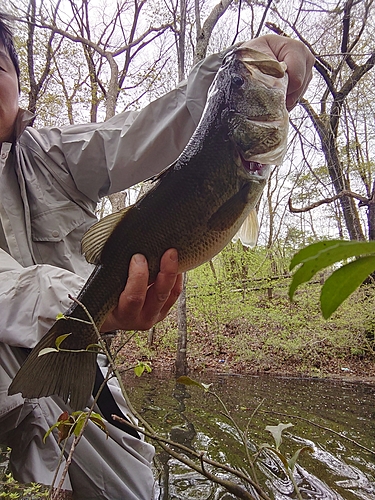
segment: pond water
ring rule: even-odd
[[[262,443],[274,444],[272,434],[264,429],[268,425],[275,426],[292,422],[293,426],[284,431],[280,452],[290,458],[299,448],[310,446],[313,451],[301,453],[297,461],[293,476],[300,492],[299,498],[280,460],[271,452],[262,452],[254,467],[259,483],[270,498],[280,500],[294,498],[336,500],[375,499],[375,385],[313,379],[229,376],[223,375],[210,378],[203,376],[198,381],[205,383],[212,383],[211,390],[219,396],[238,425],[244,431],[248,425],[247,435],[249,453],[252,457]],[[246,458],[246,452],[239,435],[231,421],[223,415],[223,408],[215,397],[194,386],[183,386],[172,379],[162,379],[151,376],[144,376],[139,379],[126,379],[129,395],[135,407],[159,433],[196,451],[203,451],[212,459],[236,468],[248,475],[251,471]],[[188,499],[227,500],[237,498],[219,486],[214,484],[159,450],[156,493],[156,500]],[[221,471],[217,475],[236,481],[253,494],[255,498],[261,498],[247,485]],[[207,470],[216,473],[216,469],[207,466]]]

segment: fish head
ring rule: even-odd
[[[266,55],[246,47],[240,47],[232,52],[229,56],[228,62],[224,63],[226,83],[226,104],[222,114],[222,120],[226,122],[228,137],[234,143],[238,158],[237,163],[242,166],[243,170],[251,173],[261,171],[263,165],[280,164],[286,150],[289,117],[286,107],[286,92],[288,80],[285,63],[280,63]]]

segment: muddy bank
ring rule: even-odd
[[[371,356],[354,356],[350,354],[340,353],[337,357],[333,356],[331,351],[325,355],[324,347],[317,353],[288,354],[274,349],[261,349],[252,351],[252,359],[249,359],[249,355],[244,356],[235,350],[230,350],[227,343],[225,348],[217,346],[217,342],[213,339],[209,340],[208,336],[190,335],[187,353],[187,358],[189,369],[189,374],[197,379],[205,374],[262,375],[304,378],[304,377],[337,379],[375,384],[375,359]],[[152,368],[153,374],[157,376],[164,376],[174,374],[176,370],[175,364],[176,352],[174,347],[165,347],[157,335],[151,347],[147,347],[146,339],[143,343],[138,339],[133,339],[120,350],[118,362],[123,370],[136,364],[138,360],[148,362]],[[113,345],[119,347],[119,343],[117,340]]]

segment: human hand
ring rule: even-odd
[[[106,319],[101,328],[102,332],[118,329],[131,330],[145,330],[149,329],[156,323],[164,319],[172,306],[176,301],[182,289],[182,275],[177,273],[178,267],[178,257],[176,249],[169,249],[164,254],[160,263],[160,270],[154,283],[148,286],[149,271],[147,261],[143,255],[137,254],[132,257],[129,268],[129,274],[127,282],[123,292],[121,293],[117,307],[112,311]]]
[[[289,111],[297,104],[298,100],[304,93],[312,77],[312,69],[315,59],[307,47],[302,42],[286,37],[272,34],[268,34],[243,43],[242,45],[264,53],[276,59],[280,62],[284,61],[287,66],[287,71],[289,79],[287,91],[286,106]]]

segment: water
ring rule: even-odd
[[[294,480],[298,485],[302,499],[349,500],[361,499],[375,500],[375,435],[374,416],[375,386],[367,384],[309,379],[258,377],[244,377],[222,375],[213,378],[201,377],[200,382],[213,383],[212,390],[219,395],[239,427],[244,430],[248,424],[248,449],[251,456],[262,443],[274,444],[272,435],[265,430],[266,425],[275,425],[292,422],[293,426],[284,432],[280,451],[289,458],[301,447],[310,446],[314,452],[300,454],[294,473]],[[181,386],[172,379],[167,380],[148,376],[135,380],[126,379],[129,394],[134,405],[159,433],[198,451],[203,451],[211,458],[250,474],[250,467],[246,460],[246,453],[238,433],[231,422],[221,413],[223,409],[215,398],[196,387]],[[160,500],[185,499],[229,500],[237,498],[159,450],[157,455],[159,480],[156,489],[156,498]],[[260,484],[270,497],[279,500],[298,498],[292,483],[281,462],[273,453],[268,452],[261,455],[255,466],[256,473]],[[227,473],[220,471],[219,476],[239,482]],[[250,488],[241,482],[256,498],[261,498]],[[259,404],[259,410],[250,418]],[[207,466],[207,470],[218,471]]]

